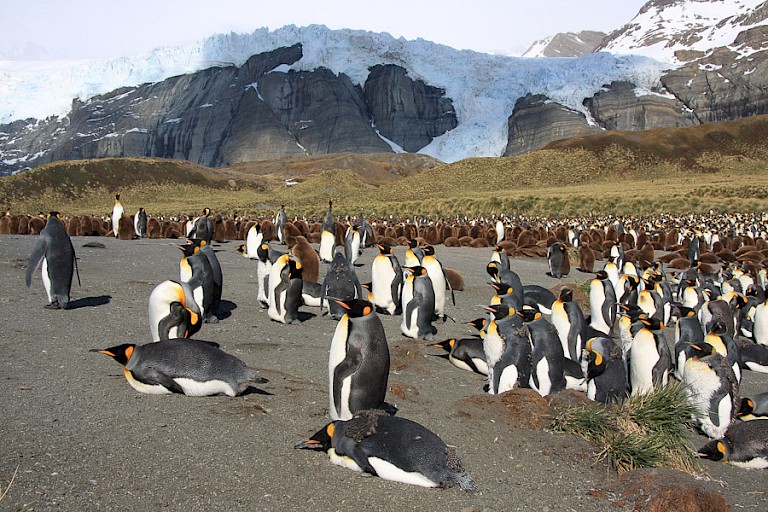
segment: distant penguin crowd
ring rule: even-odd
[[[269,321],[290,325],[329,319],[337,323],[328,353],[328,423],[295,448],[322,450],[334,464],[413,485],[477,489],[453,448],[423,426],[400,416],[386,400],[390,361],[388,340],[379,315],[399,316],[400,334],[442,350],[453,367],[482,375],[485,393],[498,394],[517,388],[530,388],[543,397],[570,388],[597,402],[619,403],[631,396],[646,394],[675,380],[683,383],[700,432],[713,440],[698,451],[700,457],[756,468],[768,468],[768,400],[761,394],[746,398],[738,391],[743,371],[768,372],[768,214],[661,215],[642,217],[615,216],[557,219],[496,214],[483,218],[416,218],[338,216],[331,200],[323,217],[292,217],[283,204],[274,216],[224,218],[207,208],[186,217],[149,217],[143,207],[129,218],[117,192],[111,215],[100,218],[83,216],[66,219],[58,212],[35,216],[5,214],[0,220],[0,233],[38,235],[25,275],[28,287],[39,266],[50,309],[67,309],[77,261],[70,236],[113,236],[121,241],[136,238],[180,238],[179,274],[155,286],[148,298],[149,343],[93,349],[122,364],[128,385],[145,394],[178,393],[193,396],[220,394],[235,396],[268,380],[214,343],[197,339],[205,325],[227,318],[223,306],[224,280],[213,243],[241,239],[238,251],[253,264],[257,278],[253,307],[263,310]],[[489,276],[488,304],[473,311],[458,311],[454,292],[464,288],[460,270],[443,267],[438,247],[475,247],[477,266]],[[544,257],[553,288],[526,284],[515,268],[516,258]],[[439,339],[440,324],[456,317],[468,317],[477,334],[464,338]],[[365,250],[376,251],[370,270],[371,282],[361,283],[356,271]],[[562,277],[579,272],[589,286],[585,288],[561,287]],[[402,263],[393,253],[396,246],[406,247]]]

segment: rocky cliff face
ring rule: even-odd
[[[630,131],[645,130],[663,127],[681,127],[699,124],[697,119],[685,105],[669,94],[650,93],[640,92],[631,84],[627,82],[614,82],[583,103],[595,121],[604,130],[626,130]]]
[[[584,114],[567,108],[562,105],[551,101],[545,95],[534,95],[528,94],[516,102],[514,111],[508,122],[509,140],[503,156],[513,156],[542,147],[549,142],[579,135],[584,135],[601,131],[598,127],[588,123]]]
[[[444,91],[409,78],[404,69],[393,65],[376,67],[364,88],[356,86],[343,74],[335,74],[326,68],[297,72],[280,70],[302,58],[302,46],[298,44],[251,57],[242,67],[217,67],[139,87],[119,89],[83,102],[75,101],[69,115],[63,119],[18,121],[0,128],[4,135],[2,171],[7,173],[57,160],[147,156],[183,159],[207,166],[229,165],[240,162],[304,155],[315,155],[346,152],[365,153],[394,151],[376,131],[411,152],[418,151],[435,137],[455,127],[457,123],[450,98],[444,98]],[[22,159],[8,158],[14,155],[29,155]]]
[[[534,42],[522,56],[523,57],[537,58],[572,57],[579,57],[593,52],[601,43],[607,34],[603,32],[586,30],[576,33],[571,32],[563,33],[559,33],[553,36]]]

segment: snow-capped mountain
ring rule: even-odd
[[[334,150],[403,150],[405,139],[419,151],[447,162],[475,156],[497,156],[531,149],[574,134],[574,130],[645,129],[660,126],[680,126],[768,112],[765,78],[767,35],[763,34],[768,6],[754,0],[651,0],[630,23],[611,35],[603,51],[576,58],[520,58],[457,50],[420,39],[411,41],[381,33],[330,29],[319,25],[258,30],[250,34],[218,34],[192,45],[160,48],[146,55],[99,61],[24,64],[0,62],[0,124],[0,162],[0,171],[12,172],[56,159],[140,155],[185,158],[206,165],[223,165],[249,158],[270,158],[253,150],[257,145],[249,137],[273,140],[274,157]],[[285,103],[303,80],[331,80],[346,96],[342,107],[355,110],[345,134],[368,132],[361,143],[307,137],[319,125],[318,119],[307,118],[308,111],[285,112]],[[429,98],[430,113],[425,118],[409,116],[418,108],[411,97],[411,112],[400,111],[396,119],[384,91]],[[203,138],[212,122],[221,134],[235,134],[237,139],[193,145],[190,138]],[[535,125],[546,109],[549,118],[566,125],[545,130]],[[244,111],[222,108],[213,94],[222,94]],[[384,86],[371,85],[373,71]],[[194,83],[194,95],[179,85]],[[748,55],[737,67],[728,63]],[[209,91],[206,80],[219,81]],[[216,120],[210,115],[231,116]],[[315,103],[328,97],[314,96]],[[235,131],[223,129],[228,122]],[[717,90],[706,86],[718,82]],[[303,144],[310,138],[316,146]],[[692,67],[680,65],[686,59]]]
[[[640,12],[631,21],[608,36],[598,50],[619,54],[633,54],[644,55],[664,62],[677,63],[685,62],[714,48],[731,45],[739,33],[750,28],[766,24],[768,16],[768,3],[763,0],[651,0],[641,8]]]
[[[557,34],[534,42],[522,55],[522,57],[536,58],[549,57],[579,57],[593,52],[607,35],[603,32],[586,30],[576,33],[570,32]]]

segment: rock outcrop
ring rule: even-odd
[[[516,102],[513,113],[508,120],[508,144],[503,156],[513,156],[542,147],[552,141],[579,135],[584,135],[600,131],[599,127],[589,124],[583,113],[572,110],[550,100],[546,96],[528,94]]]
[[[665,127],[681,127],[699,124],[697,119],[690,110],[673,96],[669,94],[664,95],[657,93],[638,91],[633,84],[626,82],[613,82],[592,97],[585,100],[584,105],[598,125],[605,130],[619,130],[634,131]]]
[[[321,67],[310,71],[292,71],[287,68],[302,58],[302,45],[297,44],[252,56],[242,67],[231,66],[215,67],[137,87],[123,88],[84,101],[75,100],[69,115],[61,119],[53,117],[42,121],[31,119],[0,126],[3,137],[3,157],[0,173],[5,174],[58,160],[146,156],[182,159],[206,166],[222,166],[248,161],[348,152],[360,153],[393,152],[392,147],[382,136],[395,142],[407,151],[416,152],[435,138],[458,125],[451,100],[445,97],[445,91],[410,79],[403,68],[393,65],[374,67],[364,88],[356,85],[346,76]]]

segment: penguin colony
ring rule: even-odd
[[[392,480],[430,487],[457,487],[471,492],[476,486],[453,450],[427,428],[397,415],[385,401],[390,354],[379,315],[402,315],[401,335],[434,343],[455,367],[484,375],[487,393],[500,393],[517,387],[530,388],[543,396],[568,388],[584,391],[589,399],[608,403],[644,393],[675,379],[685,382],[700,431],[714,440],[699,450],[699,456],[749,467],[768,467],[766,421],[743,422],[768,417],[763,395],[741,399],[739,385],[742,370],[768,372],[768,325],[766,217],[745,216],[719,224],[691,216],[676,224],[664,218],[630,221],[618,218],[571,221],[561,224],[514,217],[449,223],[348,219],[346,229],[339,229],[330,204],[322,222],[290,221],[283,206],[272,221],[234,220],[212,217],[209,208],[185,221],[149,219],[141,208],[132,221],[135,237],[189,237],[179,264],[179,277],[159,284],[149,297],[150,334],[154,343],[95,349],[122,364],[128,384],[143,393],[223,394],[234,396],[268,380],[211,342],[193,339],[204,322],[218,322],[223,286],[222,272],[211,244],[213,240],[246,239],[239,251],[257,266],[258,290],[254,304],[266,309],[269,319],[288,325],[303,322],[301,308],[318,307],[338,323],[328,352],[330,423],[296,447],[324,450],[332,463]],[[50,307],[66,307],[75,259],[68,234],[111,234],[122,239],[121,220],[126,217],[117,193],[111,231],[96,219],[70,218],[71,231],[53,211],[45,223],[2,217],[0,232],[40,234],[27,270],[27,285],[40,261]],[[434,248],[438,244],[493,248],[477,265],[485,265],[493,289],[482,317],[470,322],[478,336],[437,342],[435,321],[449,319],[445,309],[446,290],[453,290]],[[581,262],[576,271],[592,275],[586,316],[574,299],[574,290],[566,288],[556,294],[541,286],[525,285],[514,270],[514,256],[546,256],[551,278],[559,279],[570,273],[569,251]],[[354,269],[361,252],[375,244],[379,252],[372,263],[372,282],[362,286]],[[304,279],[303,267],[325,261],[325,278]],[[402,265],[394,255],[393,246],[408,246]],[[664,328],[674,326],[674,339],[668,340]],[[283,252],[271,246],[273,240],[289,249]],[[602,270],[591,272],[598,261],[605,260]],[[307,243],[319,244],[319,250],[307,251]]]

